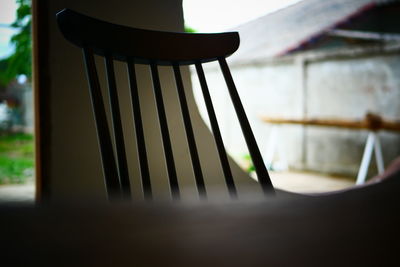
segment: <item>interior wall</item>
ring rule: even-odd
[[[40,160],[42,197],[59,200],[87,197],[105,198],[105,191],[95,128],[82,58],[82,52],[64,39],[57,28],[55,14],[64,8],[69,8],[88,15],[111,22],[139,28],[173,31],[183,31],[183,14],[181,0],[150,0],[142,1],[120,0],[109,1],[101,0],[50,0],[40,2],[39,10],[42,15],[39,31],[39,77],[40,81],[38,110],[40,119]],[[137,66],[140,93],[144,119],[145,135],[151,139],[146,144],[149,152],[151,178],[156,192],[162,194],[167,192],[166,172],[159,132],[152,90],[149,78],[149,70],[144,66]],[[171,70],[166,68],[160,68],[160,79],[168,85],[163,90],[173,147],[179,181],[183,187],[193,188],[183,192],[189,195],[195,193],[193,175],[188,155],[188,149],[184,142],[185,138]],[[201,162],[207,182],[213,184],[223,183],[223,178],[211,135],[199,115],[193,97],[188,69],[183,69],[183,75],[196,134],[200,143],[198,144]],[[128,148],[128,158],[131,165],[130,172],[133,192],[140,197],[140,185],[134,138],[126,138]],[[126,70],[123,63],[117,62],[115,67],[117,72],[117,84],[121,85],[119,93],[123,107],[123,114],[130,114],[129,96],[125,87],[127,86]],[[233,171],[237,181],[245,183],[252,182],[245,173],[232,163]],[[129,137],[134,135],[131,121],[124,115],[123,116],[125,134]]]

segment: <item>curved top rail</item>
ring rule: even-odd
[[[105,56],[111,56],[115,59],[125,61],[132,59],[137,63],[144,64],[155,63],[161,65],[170,65],[173,63],[177,63],[181,65],[193,64],[196,62],[208,62],[213,61],[220,57],[225,57],[230,55],[238,49],[240,42],[238,32],[217,33],[213,34],[182,33],[168,32],[138,29],[110,23],[84,15],[69,9],[65,9],[57,13],[57,19],[59,28],[66,39],[78,46],[84,48],[91,48],[95,54]]]

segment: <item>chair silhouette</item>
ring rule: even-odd
[[[212,131],[228,191],[232,198],[237,198],[237,191],[222,138],[203,69],[202,64],[207,62],[218,61],[222,71],[236,113],[255,168],[260,186],[265,194],[274,194],[274,189],[259,150],[226,61],[226,57],[235,52],[239,46],[239,35],[235,32],[212,34],[198,34],[163,32],[131,28],[106,22],[86,16],[68,9],[64,9],[57,14],[57,19],[60,30],[66,39],[83,50],[84,58],[97,133],[107,194],[110,199],[131,196],[130,182],[128,170],[128,165],[114,69],[114,60],[126,62],[127,67],[138,158],[143,192],[146,199],[152,199],[152,190],[142,117],[142,108],[140,102],[136,77],[135,64],[143,64],[149,66],[151,75],[161,133],[163,147],[171,194],[173,199],[180,199],[180,192],[170,136],[171,130],[168,126],[163,97],[163,92],[160,82],[158,66],[170,66],[173,70],[186,136],[191,161],[198,193],[201,198],[206,198],[207,194],[191,119],[188,107],[182,79],[180,66],[187,65],[194,65],[196,69],[210,121]],[[109,127],[97,70],[94,55],[104,57],[111,114],[111,127]]]

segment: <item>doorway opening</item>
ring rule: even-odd
[[[33,95],[32,84],[32,15],[31,0],[3,0],[0,17],[0,132],[0,201],[34,201],[35,191],[35,153]]]

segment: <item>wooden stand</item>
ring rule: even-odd
[[[362,184],[365,182],[373,151],[375,151],[375,157],[378,170],[378,174],[384,172],[384,166],[382,154],[382,149],[380,144],[378,132],[381,130],[385,130],[397,132],[400,132],[400,122],[384,120],[379,116],[368,112],[363,120],[353,120],[331,119],[296,119],[274,118],[264,116],[260,117],[262,121],[273,124],[273,125],[268,143],[269,150],[266,156],[266,160],[267,164],[272,165],[272,160],[277,148],[277,125],[284,124],[296,124],[310,126],[330,127],[351,129],[360,130],[367,130],[369,131],[362,159],[358,173],[356,184]]]

